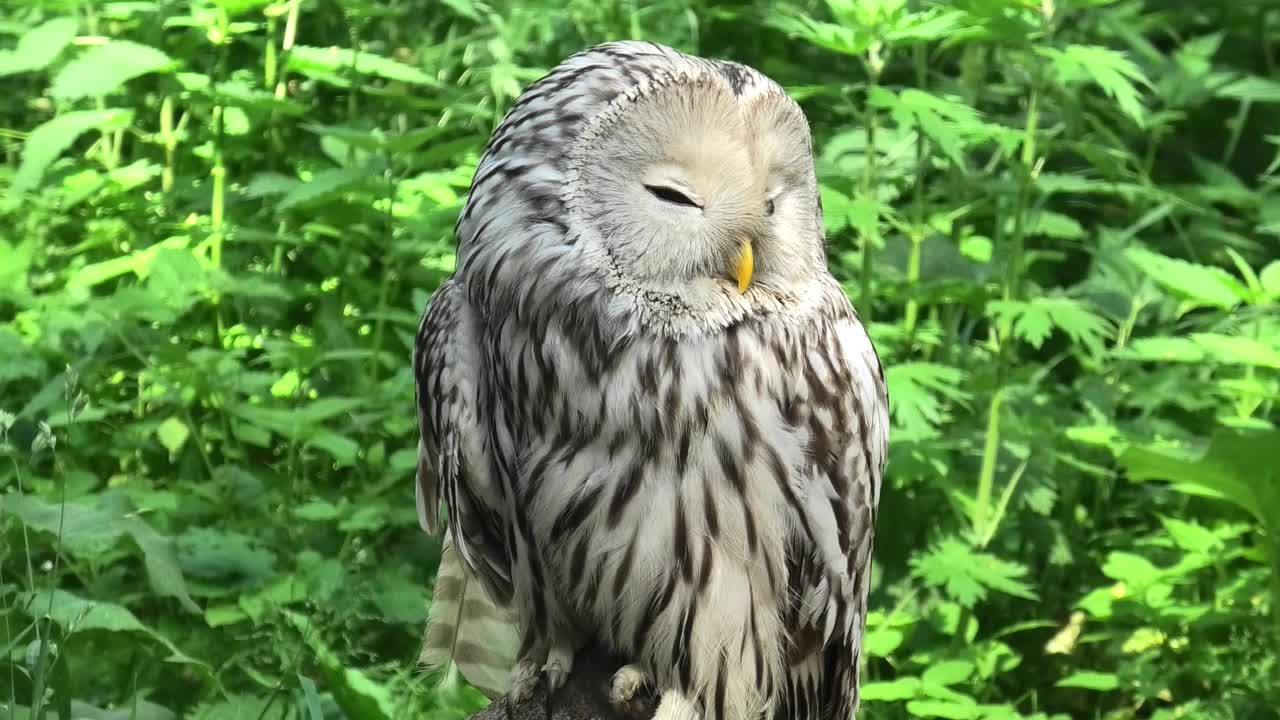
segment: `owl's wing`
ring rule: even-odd
[[[874,347],[849,303],[842,293],[822,331],[815,339],[801,369],[804,376],[795,386],[809,412],[804,427],[808,434],[809,460],[800,475],[797,487],[805,538],[787,553],[790,606],[784,617],[791,635],[788,684],[781,702],[789,707],[784,717],[846,720],[858,705],[858,667],[870,579],[874,524],[888,444],[888,405],[882,369]]]
[[[507,648],[511,634],[494,618],[507,618],[511,596],[510,569],[504,542],[501,487],[489,440],[490,424],[482,384],[486,375],[480,351],[480,321],[457,280],[449,279],[437,290],[424,314],[416,337],[413,359],[420,438],[416,493],[419,522],[428,533],[437,531],[441,497],[448,508],[448,531],[436,587],[436,601],[441,607],[433,607],[424,640],[423,659],[430,665],[444,666],[455,661],[469,681],[491,691],[502,685],[514,654],[514,646]],[[475,644],[495,651],[497,658],[473,656]]]
[[[502,489],[489,437],[490,419],[485,403],[488,394],[481,392],[486,375],[480,351],[480,320],[456,278],[442,284],[432,298],[420,324],[413,355],[420,436],[416,495],[420,523],[426,532],[436,531],[441,497],[448,508],[448,522],[454,544],[465,563],[484,580],[497,600],[506,601],[510,595],[510,575],[504,539],[502,513]]]

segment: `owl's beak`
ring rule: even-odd
[[[750,240],[743,239],[736,265],[736,277],[740,294],[744,294],[748,288],[752,277],[754,266],[754,260],[752,246]]]

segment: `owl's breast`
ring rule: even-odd
[[[544,358],[517,357],[512,386],[533,386],[530,368],[555,368],[554,388],[525,393],[520,414],[529,418],[515,464],[516,501],[550,570],[558,577],[580,612],[605,617],[631,596],[642,602],[659,602],[666,595],[692,593],[712,582],[720,565],[781,595],[784,584],[783,549],[796,524],[786,497],[794,469],[804,462],[806,434],[795,426],[792,363],[800,361],[802,334],[744,324],[723,334],[694,339],[631,343],[610,358],[605,372],[593,377],[561,330],[551,325],[540,343]]]

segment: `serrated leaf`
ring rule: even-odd
[[[1051,61],[1061,83],[1070,86],[1086,80],[1091,81],[1099,87],[1119,105],[1120,109],[1140,126],[1145,124],[1145,109],[1142,105],[1137,84],[1150,85],[1140,68],[1118,51],[1098,46],[1073,44],[1061,49],[1046,47],[1037,47],[1034,51]]]
[[[358,167],[325,170],[317,174],[309,181],[295,187],[287,192],[277,205],[278,209],[283,210],[306,205],[327,198],[336,193],[361,185],[369,179],[370,173],[367,168]]]
[[[63,17],[50,20],[25,32],[20,38],[15,49],[10,51],[0,51],[0,77],[26,72],[44,70],[69,45],[76,35],[78,23],[75,18]]]
[[[986,597],[989,590],[994,590],[1018,597],[1035,600],[1037,596],[1031,586],[1021,580],[1027,573],[1026,567],[1020,564],[1003,560],[991,554],[975,551],[955,538],[948,538],[935,545],[927,552],[911,558],[913,573],[928,585],[940,587],[961,606],[970,607]]]
[[[325,82],[345,87],[350,83],[343,78],[345,73],[353,72],[411,84],[438,87],[439,81],[415,67],[368,52],[355,52],[348,48],[296,46],[290,50],[288,61],[289,69]]]
[[[10,202],[15,202],[19,195],[37,186],[46,169],[85,132],[97,128],[106,132],[126,127],[133,121],[133,110],[117,109],[102,110],[76,111],[62,114],[36,127],[28,137],[23,147],[22,161],[10,188]]]
[[[102,97],[115,92],[131,79],[150,73],[170,71],[176,63],[164,52],[149,46],[123,40],[114,40],[105,44],[92,47],[61,69],[55,77],[49,91],[52,96],[59,99],[68,100],[86,97]]]
[[[1115,674],[1086,671],[1078,671],[1056,682],[1056,687],[1069,687],[1103,691],[1116,690],[1119,686],[1119,679]]]
[[[947,419],[944,402],[961,403],[970,396],[961,387],[963,373],[955,368],[934,363],[906,362],[890,365],[886,370],[886,382],[889,388],[891,411],[894,423],[903,429],[905,435],[913,437],[929,437],[936,432],[935,428]]]
[[[1085,346],[1091,354],[1097,355],[1102,352],[1104,340],[1110,335],[1111,327],[1107,320],[1094,312],[1080,300],[1059,296],[1033,298],[1028,301],[1001,300],[988,303],[987,312],[1004,326],[1010,328],[1015,336],[1039,349],[1055,328],[1068,335],[1072,341]]]
[[[1241,303],[1248,295],[1246,288],[1236,279],[1220,268],[1192,263],[1180,259],[1172,258],[1141,248],[1133,247],[1125,251],[1126,257],[1157,283],[1172,293],[1188,298],[1198,305],[1204,305],[1226,309],[1230,309]]]

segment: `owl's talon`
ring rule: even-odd
[[[566,647],[556,647],[549,652],[547,661],[543,668],[546,674],[548,683],[548,691],[553,692],[564,686],[572,670],[573,662],[573,651]]]
[[[629,664],[619,669],[612,677],[609,695],[609,700],[617,709],[625,711],[630,709],[631,702],[636,696],[642,687],[652,684],[652,677],[640,664]]]
[[[512,670],[511,677],[511,685],[508,695],[510,702],[514,704],[524,703],[531,699],[539,683],[539,667],[536,661],[527,658],[517,661]]]

